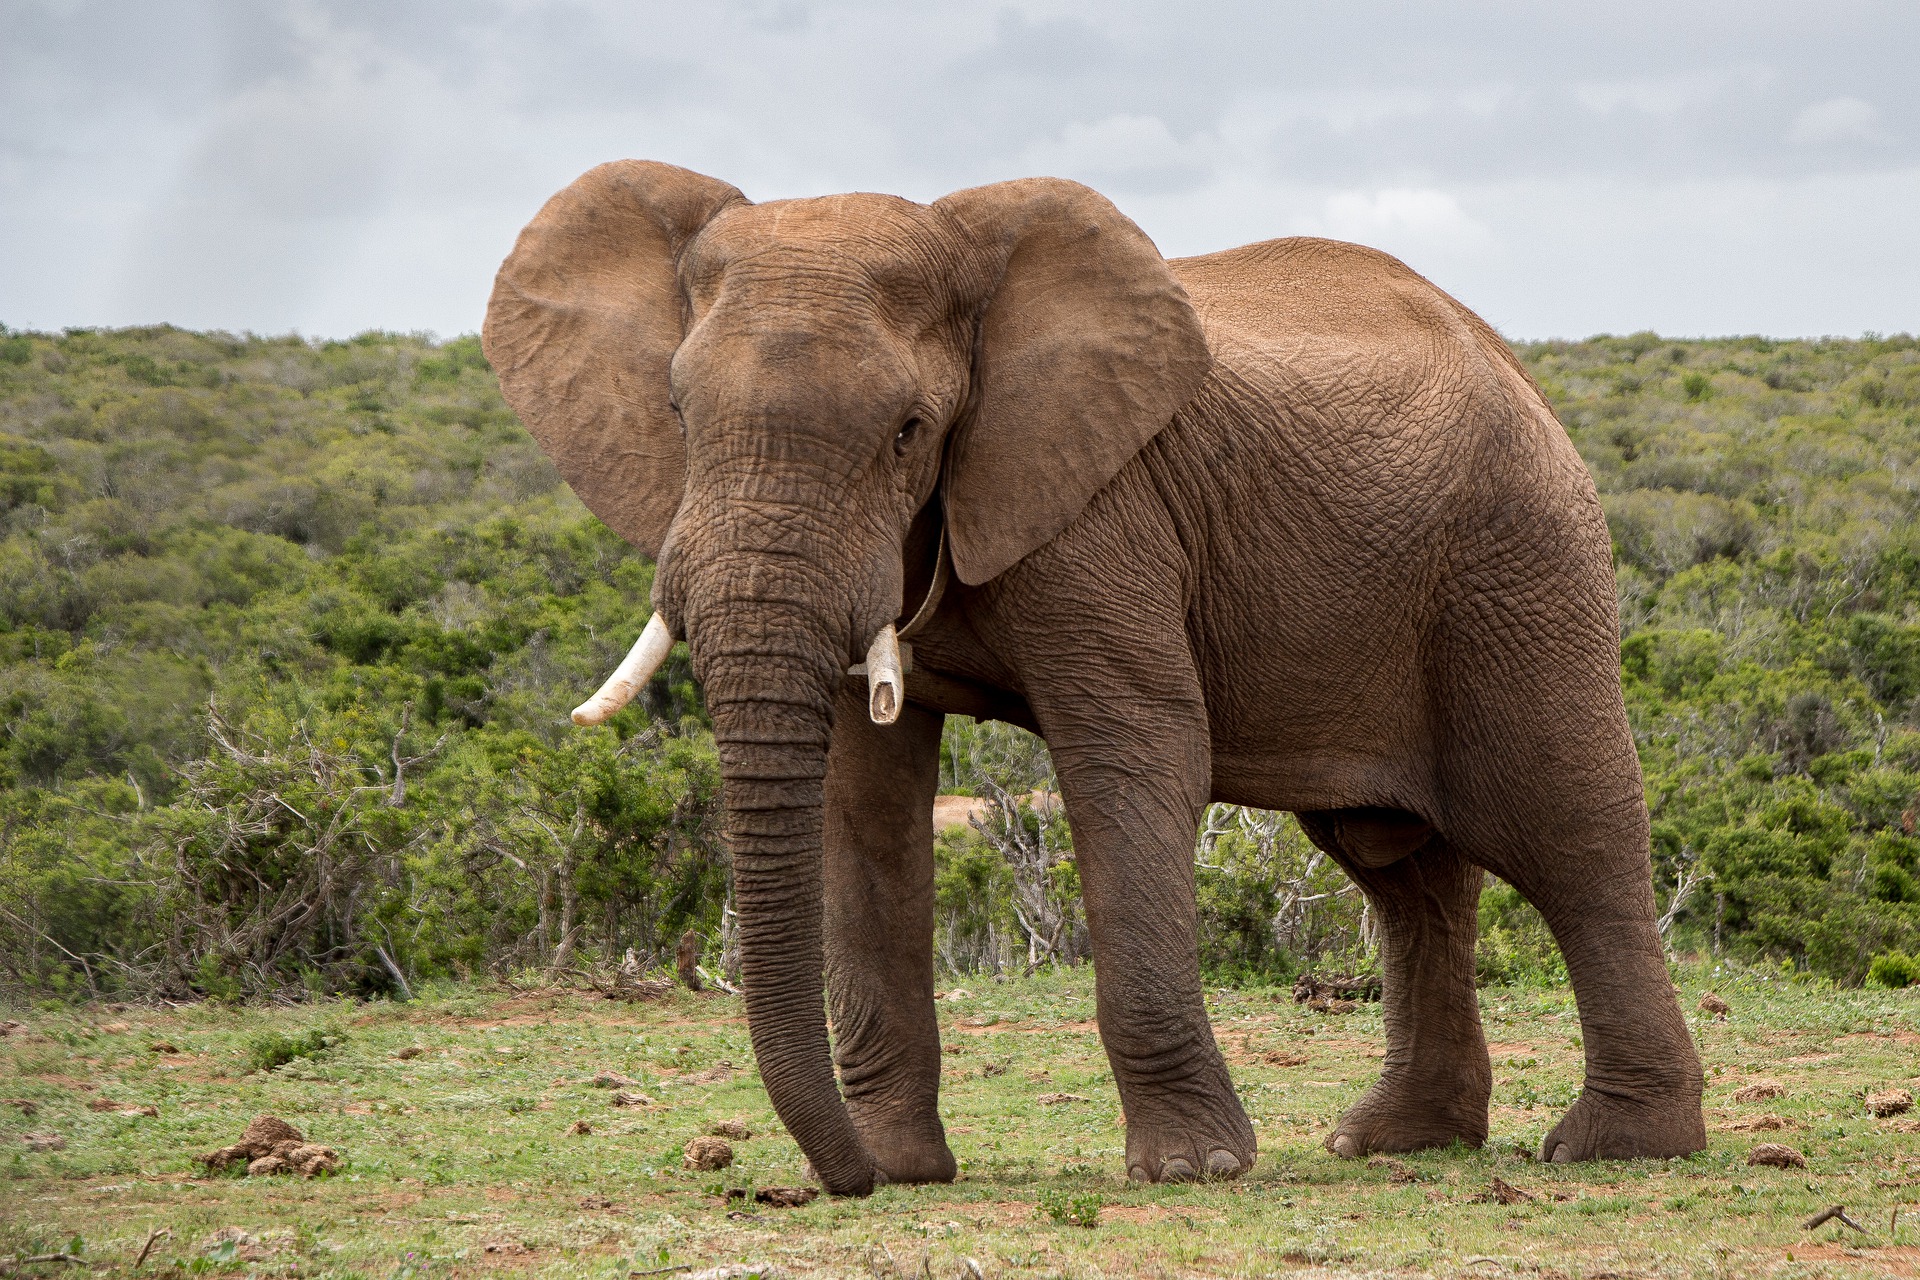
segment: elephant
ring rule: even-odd
[[[625,662],[574,719],[603,721],[683,639],[706,698],[719,758],[750,1039],[770,1102],[830,1193],[863,1196],[879,1183],[952,1180],[957,1170],[939,1115],[931,807],[945,715],[1004,719],[1046,739],[1069,817],[1094,955],[1096,1020],[1126,1117],[1126,1175],[1149,1182],[1232,1177],[1253,1167],[1257,1143],[1207,1019],[1196,938],[1194,835],[1210,800],[1288,811],[1365,892],[1378,922],[1386,1054],[1380,1078],[1338,1121],[1326,1145],[1343,1158],[1485,1140],[1492,1079],[1474,979],[1477,899],[1489,871],[1536,904],[1562,949],[1580,1010],[1586,1087],[1543,1140],[1543,1160],[1673,1156],[1703,1148],[1702,1071],[1657,937],[1643,781],[1621,696],[1611,544],[1592,480],[1540,390],[1489,325],[1392,256],[1324,238],[1285,238],[1173,261],[1105,197],[1073,181],[1031,177],[963,190],[927,204],[867,193],[753,203],[731,184],[663,163],[627,160],[593,168],[550,199],[521,233],[494,280],[482,340],[505,397],[591,512],[656,562],[651,619]]]

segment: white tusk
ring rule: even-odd
[[[873,722],[880,725],[890,725],[897,720],[903,700],[903,678],[900,645],[893,625],[888,624],[876,635],[869,648],[865,668],[870,690],[870,715]]]
[[[572,710],[571,717],[575,725],[590,726],[601,724],[630,702],[664,663],[674,644],[671,634],[661,615],[655,612],[635,644],[613,673],[591,699]]]

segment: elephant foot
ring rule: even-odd
[[[1197,1107],[1189,1096],[1176,1106],[1158,1106],[1130,1091],[1126,1104],[1126,1154],[1129,1179],[1139,1183],[1186,1182],[1234,1178],[1254,1167],[1257,1147],[1255,1135],[1237,1096],[1228,1088],[1225,1098],[1210,1107]]]
[[[1697,1079],[1672,1091],[1633,1095],[1599,1091],[1590,1083],[1559,1123],[1544,1137],[1539,1159],[1559,1163],[1600,1159],[1665,1158],[1691,1154],[1705,1148],[1706,1136],[1701,1108],[1701,1084]]]
[[[1341,1158],[1357,1158],[1376,1153],[1400,1153],[1447,1146],[1457,1141],[1478,1149],[1488,1135],[1488,1104],[1491,1093],[1491,1073],[1414,1078],[1408,1073],[1390,1072],[1384,1076],[1343,1116],[1323,1145]]]
[[[885,1180],[894,1183],[950,1183],[957,1175],[957,1163],[945,1139],[943,1127],[935,1117],[930,1122],[888,1118],[853,1110],[855,1129]]]

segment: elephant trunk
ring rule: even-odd
[[[823,878],[823,796],[832,690],[844,674],[843,647],[806,636],[819,628],[793,616],[770,618],[763,603],[756,612],[758,642],[751,651],[703,652],[702,628],[695,629],[695,657],[706,691],[721,760],[726,836],[733,860],[745,1002],[757,1065],[775,1110],[831,1193],[865,1195],[875,1186],[875,1163],[857,1135],[836,1084],[824,1009]]]

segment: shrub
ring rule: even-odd
[[[316,1057],[326,1052],[345,1038],[340,1035],[334,1035],[315,1029],[302,1034],[266,1033],[249,1040],[247,1064],[250,1071],[267,1072],[286,1065],[299,1059]]]
[[[1892,989],[1901,989],[1920,983],[1920,960],[1904,952],[1895,950],[1886,952],[1874,958],[1868,970],[1867,981],[1870,985]]]

